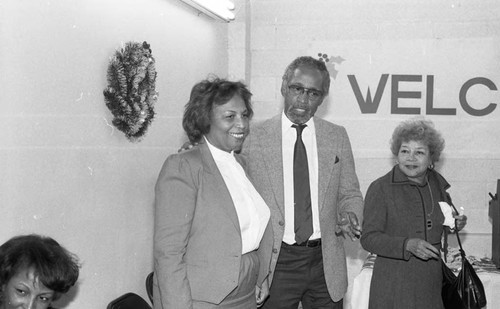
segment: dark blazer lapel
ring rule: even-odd
[[[203,184],[210,190],[218,197],[213,201],[214,206],[221,207],[230,218],[238,232],[241,236],[241,232],[238,218],[234,204],[228,189],[222,176],[205,141],[201,141],[199,145],[203,163],[204,171],[210,179]]]
[[[335,149],[335,141],[337,136],[333,130],[329,130],[322,120],[315,117],[313,119],[315,124],[317,149],[318,153],[318,198],[319,210],[323,209],[326,197],[327,189],[330,184],[333,173],[332,170],[337,160],[334,156],[332,159],[332,154],[337,152],[331,150]]]
[[[266,160],[266,166],[270,169],[266,172],[269,175],[276,202],[283,216],[284,214],[284,193],[283,176],[282,143],[281,114],[265,122],[262,127],[264,132],[261,136],[257,136],[262,145],[260,151],[264,152],[262,157]]]

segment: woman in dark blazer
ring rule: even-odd
[[[434,170],[434,163],[438,161],[445,142],[431,122],[420,118],[416,118],[402,123],[395,130],[392,137],[391,151],[396,158],[396,164],[390,172],[375,181],[369,186],[365,199],[362,245],[365,250],[377,254],[371,283],[369,305],[369,309],[444,309],[441,297],[442,275],[440,260],[441,240],[445,218],[438,203],[446,202],[451,205],[451,199],[446,191],[450,186],[444,178]],[[467,218],[455,213],[454,217],[459,230],[465,226]]]
[[[154,254],[155,264],[154,309],[255,308],[264,300],[269,290],[267,279],[272,247],[272,232],[269,223],[270,211],[247,177],[242,163],[233,154],[239,150],[249,131],[249,121],[253,113],[250,102],[251,94],[243,83],[215,79],[201,81],[193,87],[189,101],[185,108],[183,126],[191,142],[198,145],[191,149],[168,157],[163,166],[156,184]]]

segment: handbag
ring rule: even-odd
[[[460,250],[459,250],[462,262],[462,267],[457,277],[441,259],[443,277],[442,294],[443,303],[446,309],[480,309],[487,305],[486,297],[483,285],[476,273],[472,265],[468,261],[462,246],[456,225],[455,226],[454,233],[456,234]],[[454,206],[450,204],[454,209],[458,214],[458,212]]]
[[[441,264],[443,277],[442,290],[442,298],[445,309],[464,309],[466,308],[462,301],[462,299],[459,294],[457,288],[457,277],[449,267],[446,264],[441,258]]]

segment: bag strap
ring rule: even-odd
[[[459,236],[458,229],[456,224],[456,220],[454,221],[455,229],[454,227],[454,232],[456,235],[459,246],[460,256],[461,254],[462,259],[465,259],[466,257],[466,255],[463,249],[461,241]],[[455,206],[451,203],[450,204],[450,205],[454,210],[457,214],[459,213]]]
[[[450,206],[452,207],[456,214],[460,214],[456,208],[452,202],[451,196],[450,196],[446,190],[449,185],[446,186],[440,185],[441,193],[441,197],[445,199]],[[453,232],[451,232],[457,234],[456,235],[460,250],[460,254],[462,258],[462,260],[464,260],[466,255],[463,249],[459,235],[455,219],[454,222],[455,227]],[[444,238],[443,249],[445,260],[446,262],[446,259],[448,251],[448,233],[445,229],[444,234]]]

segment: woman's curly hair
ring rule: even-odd
[[[440,133],[435,129],[432,121],[417,117],[419,118],[414,118],[401,122],[395,129],[392,136],[391,145],[391,150],[394,156],[397,156],[402,143],[412,141],[418,141],[428,146],[432,163],[439,161],[440,156],[445,146],[445,142]]]

